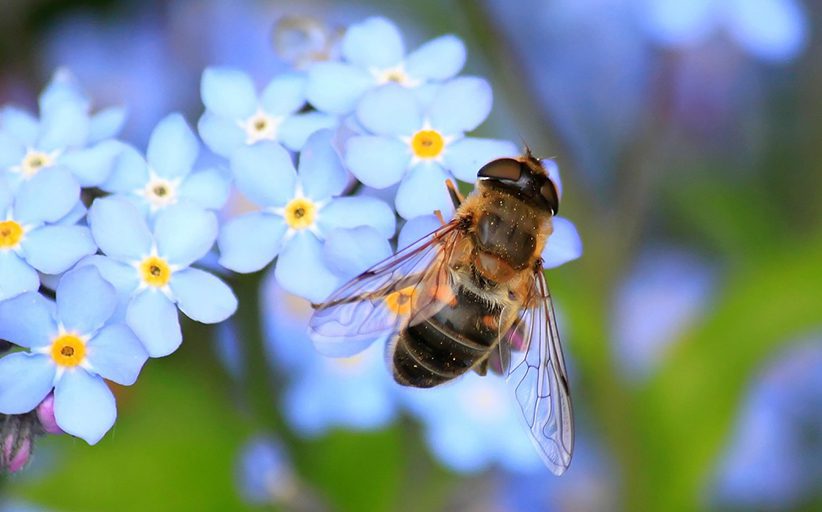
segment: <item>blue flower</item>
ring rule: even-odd
[[[214,214],[189,204],[181,203],[166,208],[157,215],[152,234],[144,218],[134,204],[123,198],[114,196],[96,199],[89,210],[88,219],[93,237],[106,257],[93,255],[80,263],[96,266],[102,275],[117,288],[127,323],[144,345],[150,356],[159,357],[170,354],[178,348],[182,340],[177,308],[190,318],[203,323],[215,323],[223,321],[233,314],[237,306],[237,301],[232,291],[223,281],[209,273],[190,266],[206,254],[214,243],[217,232],[217,221]]]
[[[414,93],[398,85],[390,84],[370,92],[360,101],[356,112],[359,123],[372,134],[351,137],[346,144],[345,161],[352,173],[364,184],[376,188],[384,188],[400,182],[395,201],[397,211],[404,219],[432,213],[438,209],[445,213],[452,212],[453,207],[443,182],[454,176],[463,181],[473,182],[481,165],[498,157],[517,155],[516,145],[506,141],[465,137],[465,133],[474,129],[485,119],[491,110],[492,96],[491,88],[485,80],[473,77],[459,77],[439,86],[430,102],[424,106]]]
[[[209,68],[204,71],[201,86],[201,96],[206,109],[198,124],[200,135],[211,150],[230,159],[238,149],[263,141],[279,142],[291,150],[299,151],[309,136],[317,130],[334,127],[337,122],[336,118],[319,112],[298,113],[305,106],[305,76],[297,73],[281,74],[274,78],[258,96],[253,82],[250,76],[238,70],[227,68]]]
[[[335,261],[324,253],[327,241],[337,229],[371,225],[383,239],[375,241],[372,230],[351,230],[339,240],[334,236],[337,245],[344,245],[353,238],[357,246],[381,250],[395,231],[395,217],[390,207],[383,202],[370,197],[341,197],[349,178],[331,144],[332,132],[324,129],[310,138],[301,154],[297,172],[287,151],[275,142],[264,142],[238,149],[231,161],[238,189],[253,202],[261,206],[262,210],[235,218],[225,224],[219,236],[220,263],[228,269],[245,273],[260,270],[278,256],[275,271],[276,278],[285,289],[316,302],[323,299],[340,284],[342,275],[328,265],[346,266],[345,262]]]
[[[307,326],[312,310],[308,301],[285,292],[270,275],[263,283],[264,322],[269,349],[280,371],[289,376],[289,382],[283,396],[282,410],[290,425],[303,435],[316,436],[334,427],[369,430],[383,427],[394,419],[397,412],[396,387],[385,366],[381,344],[376,344],[356,356],[348,358],[326,358],[316,351],[307,333]]]
[[[79,202],[80,188],[70,174],[53,169],[47,169],[24,181],[13,194],[4,176],[0,176],[0,246],[0,301],[27,291],[35,291],[41,286],[37,271],[47,274],[58,274],[67,270],[83,257],[95,253],[97,248],[87,227],[67,224],[60,222]]]
[[[297,476],[293,469],[282,444],[270,436],[258,435],[247,442],[241,449],[237,466],[236,477],[241,494],[248,502],[256,504],[270,504],[286,502],[293,499],[298,487]]]
[[[58,72],[39,98],[40,120],[21,110],[13,107],[5,107],[0,114],[0,168],[8,177],[13,188],[47,168],[55,168],[63,172],[71,172],[83,187],[100,185],[111,171],[114,159],[122,148],[122,144],[113,140],[104,140],[116,133],[122,124],[122,112],[116,109],[102,112],[94,117],[90,116],[90,102],[79,91],[69,74]]]
[[[543,465],[529,437],[519,408],[511,391],[503,380],[491,374],[481,377],[472,371],[453,382],[433,389],[422,389],[408,388],[403,390],[404,402],[422,422],[425,428],[425,438],[434,455],[448,467],[461,472],[477,472],[496,464],[513,471],[535,471]]]
[[[319,110],[336,114],[346,114],[354,111],[360,98],[368,91],[384,84],[395,83],[407,88],[417,88],[429,83],[447,80],[457,75],[465,63],[466,51],[462,41],[453,35],[445,35],[430,41],[406,56],[403,41],[397,27],[386,18],[373,17],[348,27],[341,43],[341,52],[344,62],[327,62],[317,63],[309,69],[307,95],[309,102]]]
[[[127,145],[118,158],[111,175],[101,188],[106,191],[123,195],[134,201],[140,208],[152,217],[163,208],[179,202],[187,202],[203,208],[215,210],[221,208],[228,197],[229,179],[220,170],[213,168],[191,172],[199,153],[199,144],[197,138],[184,119],[178,112],[163,118],[152,133],[148,144],[147,158],[143,157],[137,149]]]
[[[56,292],[56,304],[33,291],[0,303],[0,337],[27,348],[29,352],[15,352],[0,359],[0,413],[19,414],[33,410],[54,389],[54,413],[57,424],[63,431],[86,440],[90,444],[96,444],[114,423],[116,416],[115,399],[103,378],[124,385],[133,385],[147,357],[145,350],[130,329],[123,324],[110,322],[116,306],[116,290],[93,268],[86,267],[68,272],[62,278]]]
[[[721,29],[746,51],[757,57],[772,61],[788,61],[794,59],[807,45],[809,37],[809,19],[801,3],[794,0],[762,0],[755,2],[743,0],[724,0],[685,2],[674,0],[642,0],[642,8],[636,9],[650,37],[663,44],[676,47],[694,46],[706,40]]]

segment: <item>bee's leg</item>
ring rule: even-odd
[[[486,375],[488,371],[489,360],[490,359],[486,358],[485,359],[474,367],[474,371],[479,375],[482,376],[486,376]]]
[[[446,186],[448,190],[450,196],[455,208],[459,208],[459,207],[464,200],[464,198],[457,189],[453,181],[447,178],[446,182]]]

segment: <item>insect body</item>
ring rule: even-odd
[[[436,386],[472,370],[484,375],[492,361],[499,366],[514,387],[515,395],[540,454],[551,470],[560,475],[568,467],[573,447],[573,423],[568,383],[551,301],[544,278],[540,255],[552,231],[551,217],[558,211],[559,193],[540,162],[529,153],[517,159],[505,158],[492,161],[479,170],[476,190],[464,200],[449,183],[449,190],[457,208],[454,220],[354,279],[318,306],[309,326],[319,349],[331,355],[352,355],[380,336],[389,336],[388,352],[394,378],[399,384],[424,388]]]

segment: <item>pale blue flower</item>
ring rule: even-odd
[[[238,189],[249,199],[262,207],[261,211],[243,215],[227,222],[219,235],[220,263],[228,269],[245,273],[260,270],[277,257],[275,274],[282,287],[318,303],[340,284],[343,276],[329,265],[347,265],[324,254],[326,243],[336,230],[366,226],[374,227],[383,240],[374,240],[373,231],[351,231],[346,235],[359,239],[355,244],[362,247],[387,246],[386,240],[395,234],[395,217],[390,207],[382,201],[369,197],[340,197],[349,182],[348,176],[331,144],[332,133],[326,129],[311,136],[301,154],[297,171],[286,149],[269,141],[241,148],[236,153],[231,163]]]
[[[321,62],[310,67],[308,75],[307,97],[310,103],[319,110],[336,114],[346,114],[354,111],[360,98],[368,91],[388,83],[394,83],[410,89],[418,88],[427,84],[444,81],[457,75],[465,63],[466,53],[464,45],[460,39],[452,35],[442,36],[428,42],[407,55],[399,30],[391,21],[380,17],[371,17],[348,28],[341,42],[342,62]]]
[[[270,504],[287,502],[293,498],[297,488],[297,476],[294,471],[283,446],[278,440],[268,435],[257,435],[243,445],[239,454],[236,473],[236,479],[241,494],[246,501],[256,504]]]
[[[491,110],[492,96],[490,85],[483,79],[472,77],[459,77],[438,87],[430,102],[423,104],[414,92],[395,84],[390,84],[367,93],[357,106],[357,119],[369,134],[350,137],[346,143],[345,160],[351,172],[365,185],[376,188],[385,188],[400,182],[395,201],[397,211],[403,218],[412,218],[439,210],[447,214],[454,210],[445,185],[446,180],[455,178],[472,183],[481,166],[495,158],[516,156],[519,152],[514,144],[507,141],[466,137],[465,133],[474,129],[485,120]]]
[[[309,136],[318,130],[336,126],[337,118],[318,112],[299,113],[305,105],[305,76],[297,73],[280,74],[273,79],[259,95],[250,76],[236,69],[214,67],[204,70],[201,85],[201,96],[206,109],[198,124],[200,135],[211,150],[230,159],[238,149],[263,141],[279,142],[290,150],[299,151]]]
[[[116,161],[112,174],[101,187],[105,191],[120,194],[130,199],[152,218],[165,207],[182,202],[187,202],[205,209],[217,210],[223,206],[229,194],[229,178],[217,168],[209,168],[192,172],[199,153],[199,141],[180,113],[173,113],[161,120],[151,134],[145,158],[138,150],[127,145]]]
[[[157,215],[152,232],[136,206],[126,199],[114,196],[96,199],[89,210],[88,222],[95,240],[105,256],[93,256],[80,263],[96,266],[104,277],[116,286],[124,312],[126,322],[136,334],[152,357],[165,356],[175,351],[182,341],[177,309],[193,320],[205,323],[218,323],[232,315],[237,307],[237,301],[231,289],[220,279],[209,273],[190,266],[206,255],[214,243],[217,233],[217,221],[214,214],[189,204],[181,203],[167,207]]]
[[[0,414],[21,414],[33,410],[54,389],[54,415],[59,428],[92,444],[96,444],[112,426],[116,417],[115,399],[103,378],[124,385],[133,385],[148,356],[144,348],[131,330],[123,324],[110,322],[116,306],[117,295],[114,287],[101,277],[97,269],[86,267],[65,273],[56,291],[56,304],[35,292],[29,292],[0,303],[0,337],[26,348],[28,352],[15,352],[0,359]]]

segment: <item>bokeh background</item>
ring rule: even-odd
[[[27,471],[0,479],[0,510],[104,511],[109,510],[467,510],[471,511],[590,510],[822,510],[822,4],[808,0],[420,0],[415,2],[4,0],[0,9],[0,102],[35,108],[37,94],[57,67],[69,67],[99,105],[127,104],[130,115],[122,138],[143,146],[154,124],[170,111],[182,110],[193,123],[202,111],[198,81],[205,65],[230,65],[244,69],[262,82],[287,67],[275,51],[271,29],[284,15],[304,15],[338,28],[371,15],[385,15],[401,25],[409,49],[442,33],[456,33],[468,46],[467,72],[487,77],[495,88],[495,110],[481,135],[527,141],[537,154],[556,157],[564,177],[563,214],[575,222],[586,246],[582,259],[549,272],[571,374],[578,432],[576,459],[565,476],[554,478],[521,449],[525,433],[509,425],[510,408],[494,378],[475,378],[424,396],[399,390],[389,379],[378,346],[354,361],[330,361],[316,354],[304,336],[308,304],[282,292],[266,274],[229,279],[242,302],[233,322],[215,329],[189,324],[181,351],[147,366],[136,387],[118,389],[119,418],[114,430],[95,448],[66,436],[42,438]]]

